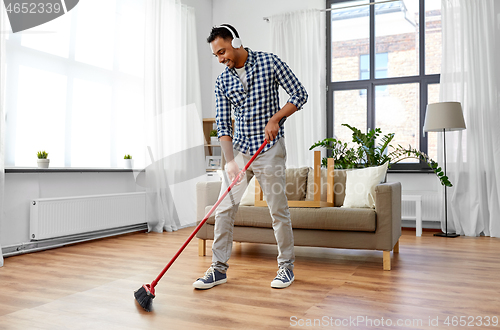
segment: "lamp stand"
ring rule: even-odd
[[[444,186],[445,204],[445,231],[444,233],[442,232],[434,234],[434,236],[453,238],[460,236],[459,234],[453,233],[448,233],[447,224],[447,186]],[[446,148],[445,133],[445,129],[443,129],[443,138],[444,158],[444,173],[446,177],[446,164],[447,163],[446,156]]]

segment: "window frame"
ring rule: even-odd
[[[368,80],[371,78],[365,79],[361,78],[362,74],[366,71],[361,69],[361,57],[364,56],[369,56],[369,54],[362,54],[358,57],[360,57],[360,79],[358,80]],[[375,67],[375,77],[377,74],[377,70],[380,74],[381,71],[385,71],[387,74],[387,65],[388,61],[386,61],[386,65],[384,69],[382,70],[379,68]],[[376,60],[377,55],[383,54],[388,55],[388,53],[378,53],[376,54],[375,55],[375,62]],[[385,92],[386,90],[385,88],[384,90],[380,90],[379,92]],[[378,79],[384,79],[382,78],[375,78]],[[362,92],[360,95],[364,95]],[[368,74],[370,71],[371,70],[368,70]]]
[[[332,82],[332,61],[331,54],[332,52],[331,13],[330,9],[333,4],[344,3],[347,5],[354,0],[326,0],[327,15],[326,40],[327,47],[326,52],[327,72],[326,76],[327,96],[327,136],[334,137],[334,92],[337,91],[357,89],[367,89],[367,129],[375,129],[375,87],[381,85],[403,84],[410,83],[418,83],[420,99],[419,106],[419,117],[420,121],[419,134],[419,146],[414,146],[427,155],[428,149],[428,140],[426,134],[424,137],[423,126],[425,118],[426,107],[428,102],[428,84],[440,84],[440,74],[425,74],[425,0],[419,0],[419,75],[409,76],[385,78],[375,78],[375,9],[374,5],[370,5],[369,16],[369,44],[370,56],[369,67],[370,65],[370,79],[359,80]],[[421,161],[417,163],[402,163],[392,164],[389,171],[393,172],[402,171],[409,171],[426,172],[431,171],[425,162]],[[391,132],[382,132],[386,134]]]

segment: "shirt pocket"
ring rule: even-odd
[[[233,106],[237,109],[243,107],[246,102],[247,96],[246,92],[244,90],[242,86],[240,89],[238,85],[230,87],[227,91],[227,96]]]

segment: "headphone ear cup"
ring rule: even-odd
[[[232,43],[232,47],[236,49],[240,48],[242,45],[241,39],[237,38],[233,38]]]

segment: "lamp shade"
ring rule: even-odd
[[[438,103],[428,104],[425,119],[423,131],[425,132],[434,131],[443,131],[462,130],[466,128],[463,115],[461,104],[458,102],[442,102]]]

